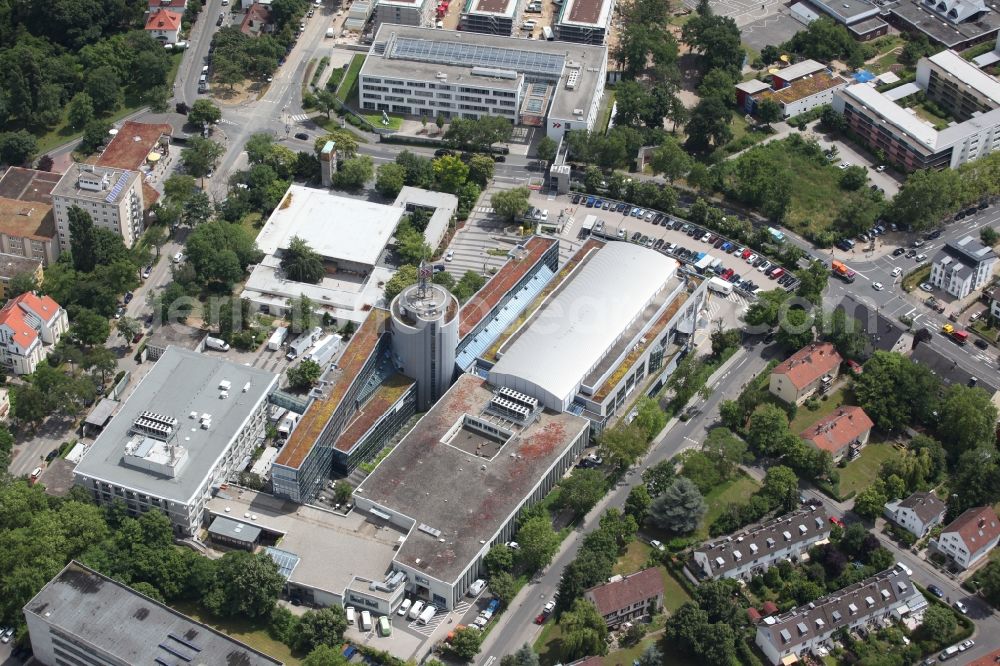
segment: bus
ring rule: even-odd
[[[377,627],[379,634],[383,637],[387,637],[391,635],[391,624],[387,616],[383,616],[378,617],[378,622]]]

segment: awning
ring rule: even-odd
[[[786,656],[779,662],[783,666],[788,666],[799,662],[799,659],[797,655],[793,653]]]

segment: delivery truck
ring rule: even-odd
[[[273,333],[269,339],[267,345],[268,350],[277,351],[285,341],[288,335],[288,327],[278,327]]]
[[[313,345],[313,339],[310,333],[306,333],[297,338],[289,344],[289,350],[285,357],[289,360],[292,360],[306,353],[306,351]]]
[[[847,267],[844,263],[834,260],[831,265],[831,270],[833,274],[847,283],[853,283],[855,280],[856,272]]]
[[[321,366],[325,366],[328,363],[339,348],[341,339],[337,334],[330,334],[320,340],[304,358],[312,361]]]
[[[362,610],[361,615],[361,628],[365,631],[370,631],[372,628],[372,620],[370,612],[366,610]]]
[[[712,277],[708,283],[708,290],[725,295],[731,294],[733,290],[733,285],[727,281],[717,277]]]

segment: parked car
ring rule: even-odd
[[[303,132],[299,132],[294,135],[295,139],[302,140],[307,140],[309,139],[309,135],[307,133]]]
[[[927,588],[929,592],[930,592],[939,598],[941,598],[945,595],[942,589],[936,585],[930,584]]]
[[[982,350],[986,350],[990,347],[987,342],[981,338],[975,338],[974,345],[978,348]]]
[[[960,600],[956,600],[953,605],[958,611],[964,615],[968,615],[968,608],[964,602]]]
[[[905,248],[900,247],[896,249],[892,252],[892,256],[895,257],[905,254],[906,250]]]
[[[142,278],[144,279],[148,279],[151,274],[152,269],[152,265],[148,265],[143,269],[142,274]]]
[[[134,294],[130,291],[129,291],[125,293],[123,300],[125,305],[129,304],[134,297]]]
[[[963,652],[971,648],[976,644],[972,639],[968,639],[959,644],[958,647],[960,652]]]

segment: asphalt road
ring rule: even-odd
[[[721,401],[735,398],[747,382],[765,368],[775,348],[758,345],[739,352],[728,371],[718,379],[710,396],[703,400],[699,398],[693,404],[702,410],[687,422],[677,421],[655,440],[645,458],[633,467],[622,482],[595,507],[571,536],[566,539],[550,565],[521,591],[504,614],[498,619],[498,624],[484,641],[477,663],[488,666],[504,655],[509,654],[525,643],[534,644],[542,627],[533,623],[534,619],[557,589],[563,570],[575,557],[584,536],[598,527],[601,515],[609,508],[622,508],[633,484],[641,483],[641,475],[644,470],[672,457],[687,448],[700,445],[709,429],[715,426],[718,418],[718,406]]]

